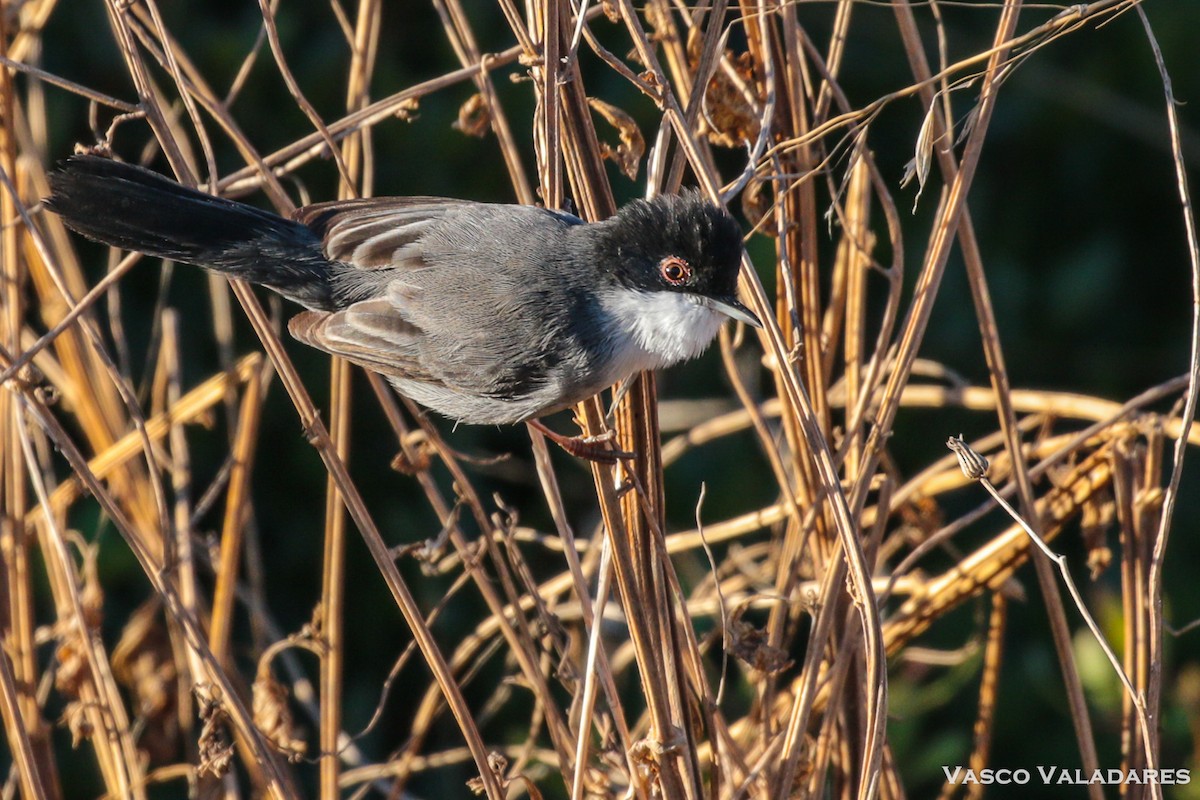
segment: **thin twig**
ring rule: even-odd
[[[1096,641],[1102,649],[1137,710],[1147,768],[1154,769],[1157,762],[1154,751],[1154,739],[1152,735],[1144,697],[1132,684],[1115,653],[1088,609],[1072,577],[1066,556],[1055,553],[1042,538],[1004,498],[987,477],[988,461],[969,447],[960,437],[951,437],[946,444],[957,456],[964,475],[980,483],[996,501],[1020,526],[1043,554],[1057,565],[1064,584],[1067,588],[1077,608]],[[1153,796],[1161,797],[1161,788],[1152,789]],[[1155,788],[1160,785],[1154,781]]]

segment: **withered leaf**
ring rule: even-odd
[[[88,717],[85,705],[81,701],[73,700],[66,704],[60,723],[65,724],[71,735],[71,743],[72,749],[76,749],[83,741],[91,738],[95,731],[94,726]]]
[[[98,630],[103,620],[104,592],[97,571],[95,550],[89,550],[83,563],[80,597],[85,622],[90,630]]]
[[[929,107],[918,134],[914,157],[906,166],[904,175],[901,181],[901,186],[906,186],[915,177],[918,184],[918,189],[913,206],[914,212],[928,177],[932,161],[934,141],[933,133],[935,129],[934,124],[939,107],[936,102]]]
[[[491,119],[490,111],[481,93],[476,93],[460,107],[457,120],[453,123],[452,127],[469,136],[482,138],[489,132]]]
[[[208,774],[219,777],[227,773],[230,768],[234,754],[234,747],[227,729],[229,722],[228,712],[224,708],[220,690],[208,684],[197,684],[194,689],[199,705],[199,716],[203,723],[198,739],[199,759],[198,772],[201,776]]]
[[[1116,519],[1116,506],[1112,491],[1106,489],[1098,492],[1087,499],[1082,505],[1080,525],[1082,539],[1087,551],[1087,562],[1092,580],[1096,580],[1111,564],[1114,552],[1106,544],[1106,535]]]
[[[129,691],[136,712],[147,726],[139,744],[149,755],[151,763],[164,763],[178,756],[180,726],[176,715],[178,694],[178,673],[169,634],[161,615],[161,608],[157,598],[152,598],[135,611],[124,628],[111,657],[114,678]]]
[[[76,634],[60,643],[55,652],[58,665],[55,675],[55,686],[63,694],[72,698],[78,698],[83,690],[84,684],[92,681],[91,673],[83,649],[84,645]]]
[[[162,715],[170,715],[174,709],[177,672],[170,640],[159,612],[159,604],[154,600],[142,605],[130,618],[124,629],[111,658],[114,676],[120,683],[127,687],[136,699],[136,707],[140,715],[152,720]]]
[[[731,71],[718,66],[705,89],[703,123],[703,131],[712,143],[719,146],[733,148],[745,146],[757,140],[761,126],[761,99],[757,95],[753,63],[748,52],[736,57],[732,51],[727,50],[724,56],[725,64],[732,67]],[[689,55],[693,68],[698,67],[701,53],[700,41],[689,42]]]
[[[424,431],[416,429],[405,436],[405,448],[394,457],[390,464],[391,469],[406,475],[414,475],[429,469],[433,459],[434,451]]]
[[[618,131],[619,143],[615,148],[604,142],[600,144],[602,157],[613,161],[627,178],[636,180],[641,160],[645,152],[645,141],[633,118],[622,109],[597,98],[588,98],[589,105]]]
[[[410,122],[414,121],[418,118],[419,102],[419,98],[411,97],[399,102],[394,112],[394,116],[401,121]]]
[[[730,643],[730,651],[738,659],[753,669],[764,674],[776,674],[790,667],[793,662],[784,651],[769,644],[766,632],[740,619],[736,613],[729,623]]]
[[[752,178],[747,184],[741,195],[742,210],[752,228],[768,236],[778,237],[778,228],[771,220],[764,223],[764,219],[772,210],[773,199],[765,181]]]
[[[302,760],[306,752],[306,742],[293,736],[294,724],[288,704],[288,690],[274,678],[269,669],[260,664],[252,689],[252,709],[254,723],[273,745],[292,763]]]

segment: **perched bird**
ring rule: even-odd
[[[589,224],[570,214],[521,205],[488,204],[430,197],[386,197],[321,203],[299,209],[291,220],[246,204],[198,192],[142,167],[82,154],[65,160],[50,177],[52,195],[45,202],[72,230],[104,244],[198,266],[267,287],[307,308],[288,323],[292,335],[305,343],[384,375],[400,393],[454,420],[474,424],[506,424],[532,420],[570,406],[640,371],[662,368],[701,354],[728,317],[759,327],[759,319],[735,298],[742,247],[741,229],[728,213],[693,193],[632,202],[610,219]]]

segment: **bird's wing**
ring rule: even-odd
[[[399,279],[390,283],[385,295],[362,300],[336,311],[305,311],[289,320],[289,331],[299,341],[393,379],[430,386],[468,395],[510,401],[534,393],[546,383],[545,366],[558,364],[558,353],[539,350],[538,358],[530,360],[521,343],[536,342],[547,337],[526,314],[514,319],[515,308],[503,305],[493,297],[481,300],[478,295],[488,295],[489,288],[481,278],[471,284],[485,287],[453,307],[461,316],[449,330],[431,336],[419,323],[429,315],[421,299],[427,288]],[[501,335],[498,330],[512,332],[525,326],[517,335]]]
[[[415,269],[423,266],[420,249],[414,245],[436,223],[468,203],[450,199],[431,197],[381,197],[328,202],[308,206],[298,210],[295,215],[296,220],[308,226],[321,237],[326,258],[369,270],[408,266]]]
[[[386,298],[374,298],[355,303],[345,309],[333,312],[305,311],[292,318],[287,326],[295,338],[315,348],[343,358],[387,377],[405,379],[443,387],[444,382],[425,367],[419,357],[421,330],[404,319],[395,306]]]
[[[391,378],[448,390],[465,396],[512,399],[526,396],[547,384],[547,370],[561,361],[560,343],[547,316],[566,314],[557,302],[545,313],[529,313],[530,266],[535,274],[547,251],[559,253],[558,237],[564,229],[582,223],[577,217],[527,206],[508,206],[421,197],[363,199],[321,204],[300,210],[295,218],[321,236],[326,257],[350,268],[339,276],[335,291],[338,307],[329,312],[303,312],[288,325],[296,339]]]
[[[437,197],[415,196],[367,198],[328,202],[308,206],[298,210],[294,216],[297,221],[308,226],[322,238],[325,257],[366,270],[401,268],[415,269],[425,266],[422,249],[418,244],[419,240],[440,222],[476,208],[485,217],[496,213],[500,206]],[[570,224],[579,224],[581,220],[567,213],[537,209],[536,213],[548,214]]]

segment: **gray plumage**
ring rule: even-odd
[[[478,424],[515,423],[570,406],[641,369],[655,369],[698,354],[710,342],[726,315],[758,323],[734,298],[741,247],[741,232],[727,213],[694,195],[635,202],[607,221],[588,224],[571,215],[527,206],[485,204],[426,197],[362,199],[319,204],[298,210],[293,221],[250,206],[200,193],[142,168],[92,156],[76,156],[51,175],[52,195],[46,203],[72,229],[102,243],[196,265],[268,287],[308,308],[288,325],[299,340],[385,375],[401,393],[453,419]]]

